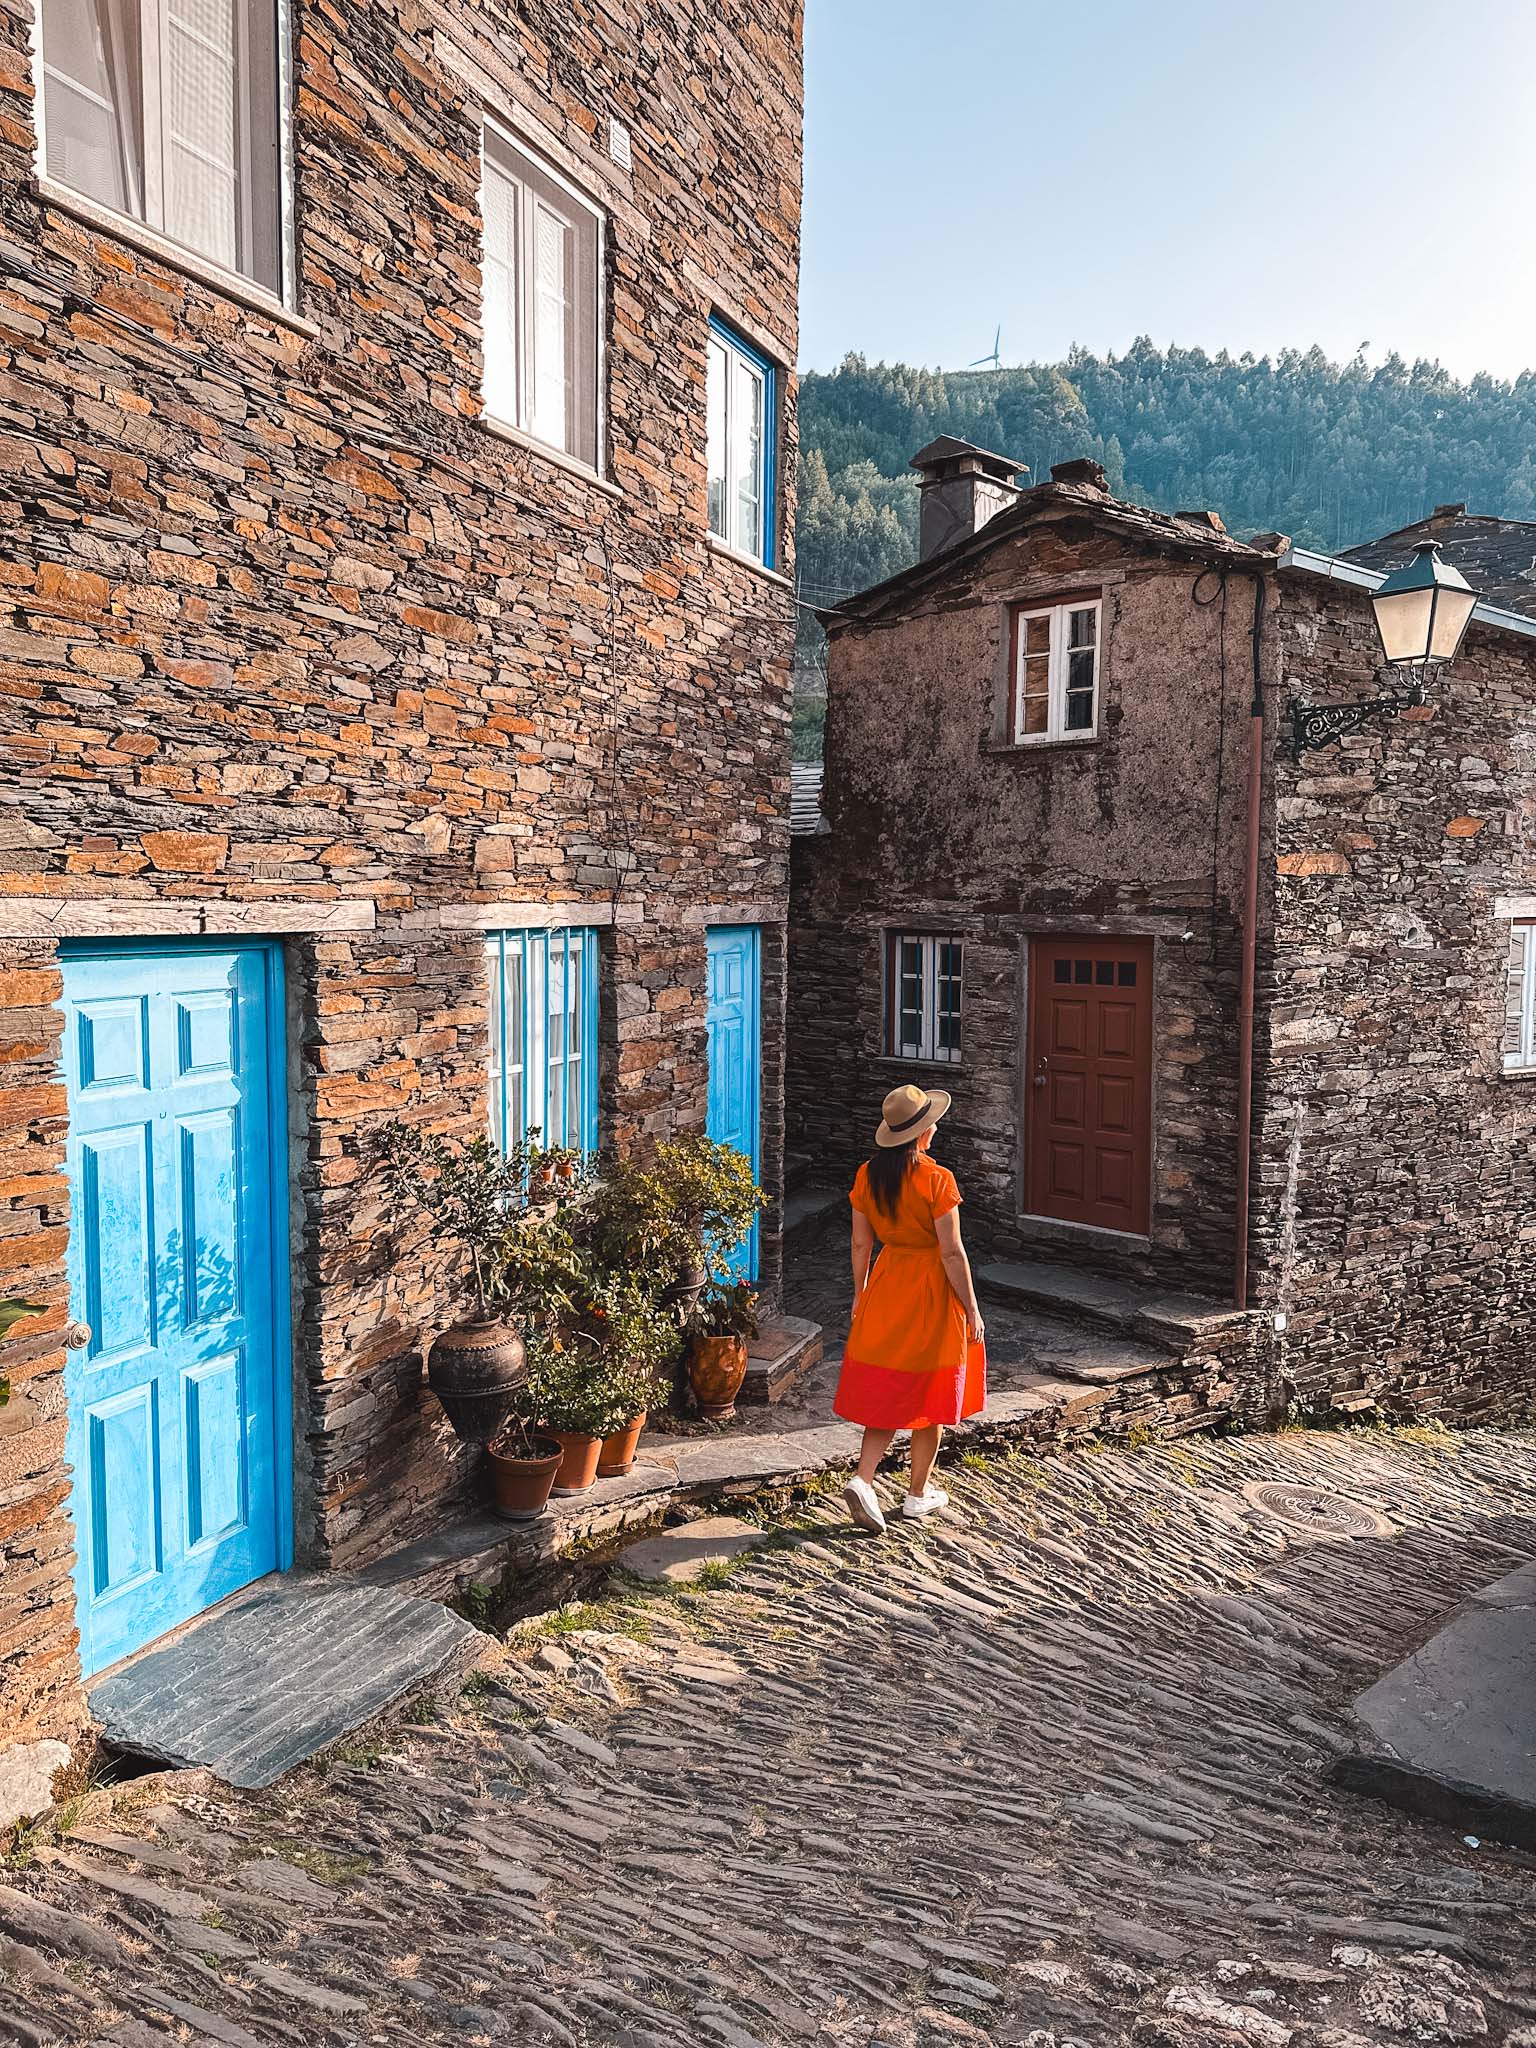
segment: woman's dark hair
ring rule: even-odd
[[[918,1143],[915,1139],[901,1147],[878,1147],[867,1162],[867,1182],[874,1205],[884,1215],[894,1218],[905,1179],[913,1164]]]

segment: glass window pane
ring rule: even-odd
[[[1092,692],[1073,692],[1067,696],[1065,726],[1068,731],[1092,730],[1094,722],[1093,697]]]
[[[723,343],[712,334],[708,343],[707,386],[707,468],[708,472],[709,528],[718,538],[728,538],[726,488],[728,462],[727,417],[729,360]]]
[[[736,504],[734,544],[758,558],[763,555],[763,473],[765,389],[762,374],[740,354],[734,356],[731,401],[731,436]]]
[[[1100,960],[1095,965],[1095,985],[1112,986],[1114,982],[1114,963],[1107,960]]]
[[[1023,731],[1027,734],[1043,734],[1048,730],[1049,714],[1048,698],[1044,693],[1027,696],[1023,706]]]
[[[1071,649],[1092,648],[1096,642],[1097,611],[1091,607],[1070,611],[1068,644]]]
[[[539,197],[533,203],[531,304],[533,329],[532,350],[531,433],[551,446],[574,453],[572,330],[575,240],[574,226]]]
[[[1024,622],[1025,631],[1024,648],[1027,655],[1045,656],[1049,654],[1051,626],[1050,614],[1042,614],[1027,618]]]
[[[237,30],[234,0],[166,0],[162,51],[166,229],[181,242],[231,268],[239,267],[240,172],[236,62]]]
[[[1137,970],[1135,962],[1124,961],[1117,964],[1117,982],[1119,986],[1135,986],[1137,977]]]
[[[1091,983],[1093,961],[1084,959],[1078,959],[1073,962],[1074,978],[1074,984],[1084,984]]]
[[[1069,691],[1091,691],[1095,680],[1095,655],[1092,650],[1071,652],[1068,657],[1068,675],[1067,686]]]
[[[78,192],[142,218],[140,57],[137,7],[117,0],[44,0],[42,23],[47,174]]]
[[[498,165],[486,159],[482,184],[482,271],[483,397],[486,409],[493,416],[513,424],[520,423],[516,334],[516,294],[517,234],[521,189]]]
[[[1053,980],[1057,983],[1071,983],[1071,962],[1064,959],[1057,959],[1053,964]]]

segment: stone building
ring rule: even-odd
[[[1060,464],[1040,486],[1018,489],[1016,464],[959,442],[921,452],[923,559],[829,614],[829,699],[821,805],[803,788],[793,862],[788,1144],[823,1181],[846,1177],[866,1149],[882,1095],[900,1078],[945,1086],[956,1099],[942,1142],[967,1194],[968,1233],[1036,1300],[1080,1304],[1086,1280],[1204,1299],[1233,1373],[1232,1410],[1254,1422],[1293,1407],[1490,1417],[1526,1410],[1536,1389],[1530,1244],[1536,1233],[1536,621],[1481,603],[1457,661],[1426,704],[1376,712],[1330,746],[1296,745],[1297,707],[1374,696],[1380,660],[1369,599],[1381,570],[1307,552],[1275,534],[1241,544],[1208,512],[1163,515],[1112,499],[1094,462]]]
[[[288,1564],[358,1566],[456,1504],[467,1467],[421,1382],[423,1344],[460,1305],[421,1243],[384,1211],[371,1159],[389,1118],[628,1145],[704,1124],[750,1149],[773,1197],[757,1250],[764,1287],[777,1286],[792,629],[791,571],[801,98],[799,0],[564,0],[559,6],[311,1],[23,0],[0,16],[0,722],[0,1291],[46,1304],[3,1347],[10,1399],[0,1413],[0,1750],[8,1812],[82,1722],[81,1679],[253,1577]]]

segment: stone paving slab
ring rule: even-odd
[[[262,1788],[372,1721],[402,1697],[477,1654],[485,1639],[463,1619],[432,1602],[339,1578],[287,1576],[266,1579],[207,1614],[169,1641],[130,1660],[90,1686],[92,1714],[107,1742],[134,1756],[178,1767],[206,1766],[227,1783],[244,1788]]]
[[[730,1516],[702,1517],[625,1548],[620,1562],[625,1573],[647,1582],[675,1584],[694,1582],[709,1566],[727,1564],[766,1541],[762,1528]]]
[[[1336,1765],[1339,1781],[1461,1828],[1536,1850],[1536,1566],[1533,1562],[1481,1590],[1422,1647],[1357,1698],[1354,1709],[1365,1739],[1360,1749]]]
[[[0,1873],[0,2042],[151,2048],[165,2040],[254,2048],[800,2048],[1401,2048],[1410,2044],[1536,2044],[1536,1864],[1341,1790],[1326,1774],[1353,1739],[1349,1700],[1369,1675],[1405,1658],[1444,1612],[1529,1558],[1536,1534],[1536,1442],[1479,1432],[1444,1446],[1368,1429],[951,1464],[952,1514],[875,1542],[849,1533],[834,1503],[812,1503],[710,1590],[622,1591],[517,1635],[431,1718],[396,1721],[361,1748],[248,1795],[196,1781],[100,1793],[77,1830]],[[1274,1481],[1393,1501],[1395,1538],[1295,1547],[1244,1498],[1248,1485]]]

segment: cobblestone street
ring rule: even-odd
[[[553,1627],[517,1632],[433,1718],[422,1713],[264,1795],[238,1797],[191,1776],[94,1795],[68,1834],[24,1843],[0,1893],[0,2040],[34,2043],[422,2043],[851,2044],[1248,2044],[1268,2048],[1475,2040],[1536,2044],[1536,1864],[1333,1789],[1325,1771],[1346,1738],[1346,1699],[1429,1631],[1448,1605],[1531,1556],[1536,1446],[1529,1438],[1363,1432],[1130,1448],[951,1468],[952,1517],[875,1542],[851,1535],[834,1503],[814,1501],[729,1574],[691,1593],[641,1593],[620,1579]],[[1393,1518],[1395,1536],[1292,1544],[1245,1499],[1244,1486],[1279,1479],[1332,1488]]]

